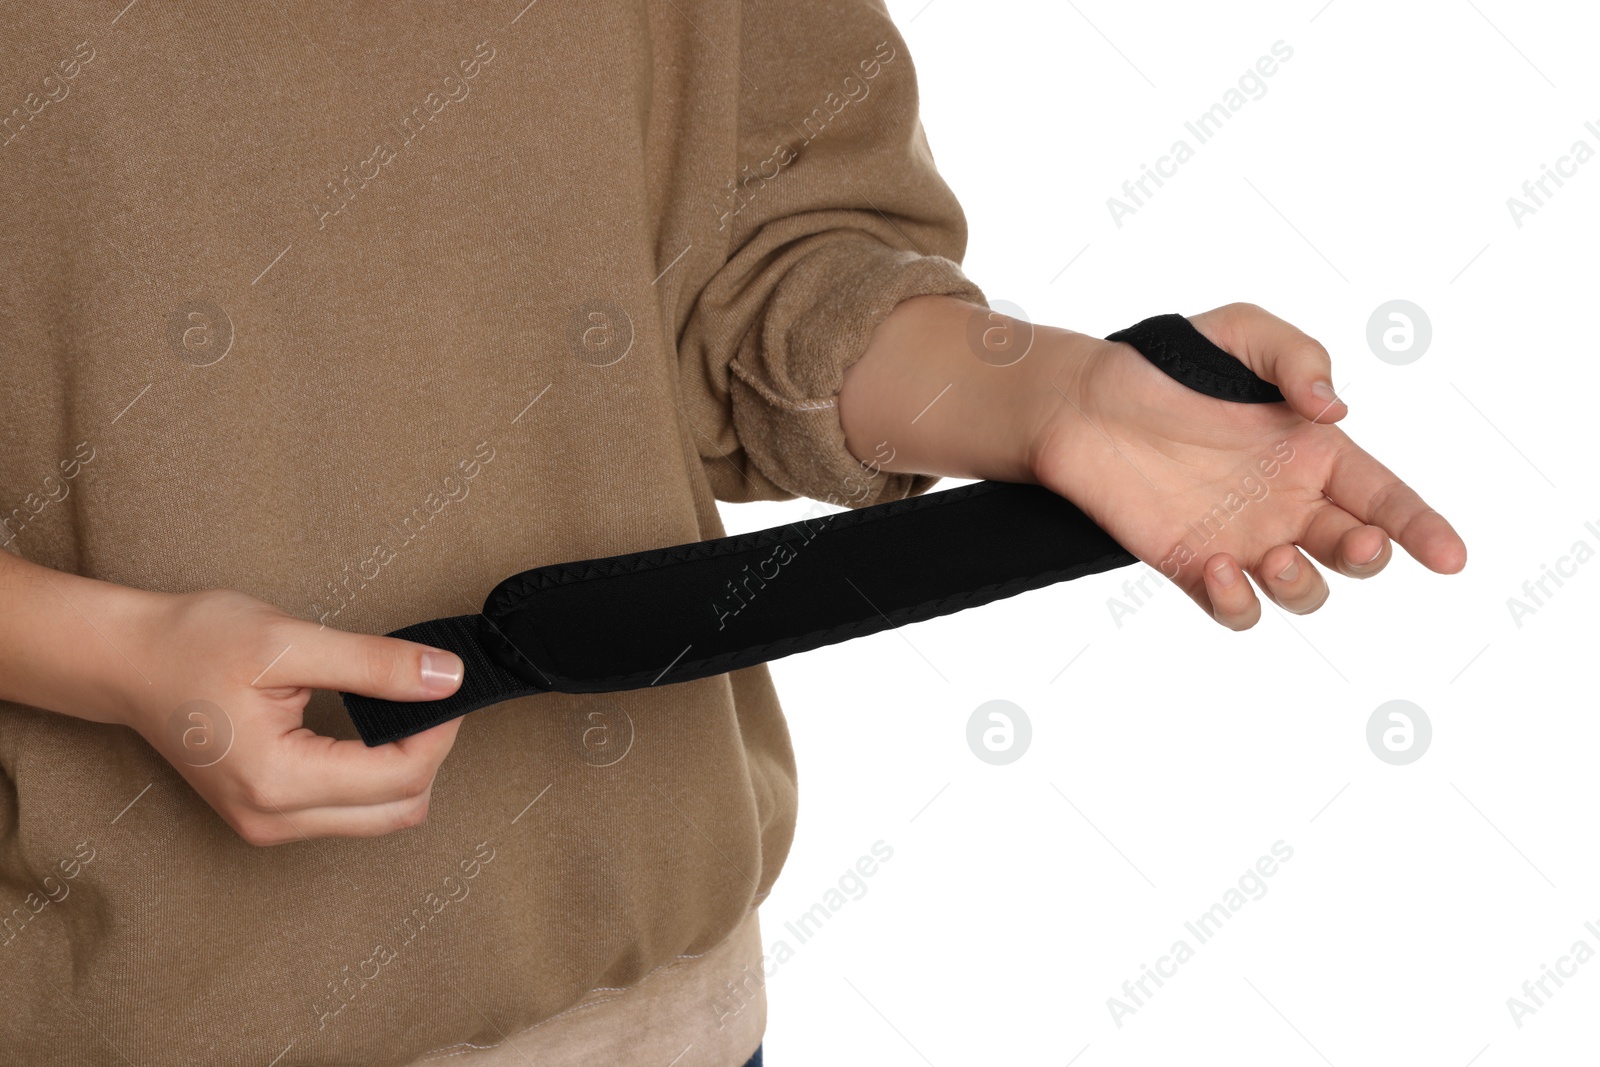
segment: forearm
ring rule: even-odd
[[[1021,323],[963,300],[944,296],[923,296],[901,302],[875,331],[863,356],[847,370],[838,400],[848,449],[859,459],[892,452],[892,459],[877,463],[883,470],[1017,482],[1036,482],[1031,454],[1040,430],[1065,398],[1057,386],[1071,379],[1071,368],[1091,347],[1105,342],[1063,329]]]
[[[133,644],[127,635],[138,633],[139,623],[160,595],[49,569],[0,550],[0,698],[95,721],[120,721],[121,701],[116,694],[130,685],[147,684],[136,664],[126,658]]]

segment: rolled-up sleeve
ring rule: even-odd
[[[678,348],[686,397],[715,419],[723,432],[699,438],[700,455],[716,496],[731,502],[804,496],[855,507],[922,493],[938,481],[934,476],[882,472],[859,461],[846,446],[837,402],[845,370],[864,354],[874,329],[902,299],[943,293],[986,304],[983,293],[959,268],[968,236],[963,210],[936,168],[919,119],[916,76],[905,44],[880,2],[868,0],[821,4],[751,0],[742,8],[738,170],[722,219],[730,255],[696,297]]]

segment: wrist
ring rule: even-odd
[[[113,647],[95,661],[99,669],[89,681],[94,690],[95,707],[104,713],[96,720],[119,723],[145,735],[142,723],[150,706],[166,696],[160,691],[167,678],[169,656],[161,645],[173,632],[176,613],[192,594],[161,593],[98,582],[102,586],[99,604],[106,622],[98,623]]]
[[[1037,327],[1036,349],[1039,357],[1030,369],[1031,379],[1027,386],[1027,398],[1020,407],[1021,459],[1029,482],[1044,483],[1050,458],[1060,452],[1059,432],[1066,426],[1081,426],[1085,423],[1086,382],[1094,365],[1100,360],[1110,343],[1090,335],[1055,327]]]
[[[887,442],[892,459],[878,464],[883,470],[1015,482],[1036,482],[1036,454],[1058,408],[1078,392],[1082,366],[1107,342],[1065,329],[1034,325],[958,298],[925,295],[901,302],[875,330],[865,353],[846,372],[838,408],[849,451],[859,459],[880,454],[875,447]]]
[[[148,685],[149,657],[141,652],[139,637],[152,631],[150,610],[164,596],[53,570],[15,556],[0,561],[0,593],[4,609],[0,614],[0,698],[96,722],[124,723],[132,687]]]

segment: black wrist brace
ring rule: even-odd
[[[1072,503],[1041,486],[984,481],[954,489],[818,517],[761,531],[616,556],[541,566],[506,578],[488,595],[480,614],[423,621],[388,635],[455,652],[465,662],[465,679],[456,694],[441,700],[398,703],[344,692],[344,704],[366,745],[391,742],[489,705],[540,692],[593,693],[635,689],[696,679],[970,608],[1037,588],[1135,563],[1128,553]],[[1244,403],[1280,402],[1281,392],[1203,336],[1186,318],[1172,313],[1147,319],[1106,339],[1129,343],[1175,380],[1208,396]]]

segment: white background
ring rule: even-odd
[[[1597,159],[1517,227],[1505,202],[1581,138],[1600,150],[1594,5],[1467,2],[1150,3],[890,0],[920,76],[924,124],[941,170],[965,206],[972,233],[965,268],[993,300],[1012,300],[1036,320],[1102,335],[1152,314],[1251,300],[1298,324],[1331,348],[1348,431],[1451,519],[1470,547],[1463,574],[1435,576],[1403,554],[1365,584],[1331,575],[1332,599],[1313,616],[1287,617],[1269,603],[1254,631],[1228,633],[1169,585],[1117,624],[1107,604],[1141,568],[1127,568],[772,664],[798,749],[802,790],[798,841],[763,915],[765,943],[787,940],[796,954],[768,980],[772,1064],[1174,1063],[1482,1065],[1593,1062],[1600,959],[1582,966],[1518,1028],[1506,1002],[1581,939],[1600,952],[1600,868],[1594,856],[1596,709],[1593,675],[1600,559],[1586,564],[1518,627],[1506,601],[1581,540],[1600,550],[1594,452]],[[1280,39],[1294,53],[1212,141],[1119,229],[1105,201],[1161,154]],[[991,767],[967,749],[967,717],[989,699],[1014,700],[1032,720],[1032,744],[1017,763]],[[1434,726],[1430,749],[1407,767],[1384,764],[1366,746],[1367,718],[1391,698],[1416,702]],[[1433,322],[1430,349],[1404,367],[1378,360],[1365,341],[1368,316],[1395,297],[1418,303]],[[880,839],[894,850],[866,887],[804,945],[783,931]],[[1281,839],[1294,856],[1203,946],[1184,930]],[[1182,937],[1196,954],[1118,1028],[1106,1002]],[[811,501],[723,507],[730,533],[798,519]]]

